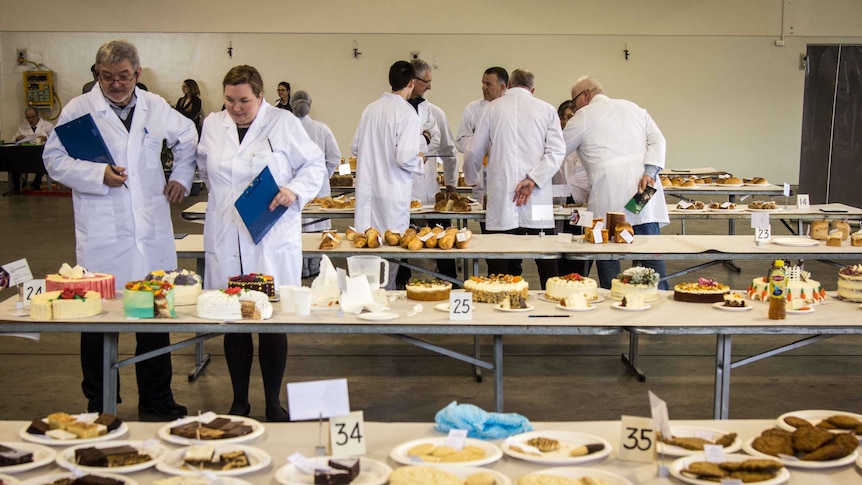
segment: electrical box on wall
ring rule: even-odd
[[[27,71],[23,73],[23,81],[25,100],[28,106],[53,108],[54,101],[53,84],[53,73],[50,71]]]

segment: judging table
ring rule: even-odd
[[[12,145],[0,145],[0,171],[5,171],[9,172],[11,177],[11,172],[28,173],[46,173],[42,158],[42,154],[44,149],[44,145],[21,144],[19,145],[10,144]],[[12,181],[9,177],[9,189],[12,190]],[[50,178],[48,187],[51,188]]]
[[[578,470],[612,473],[636,485],[667,485],[683,483],[675,478],[657,476],[657,463],[643,463],[620,460],[621,432],[621,421],[573,421],[569,422],[531,422],[536,431],[585,433],[605,440],[611,444],[612,450],[608,457],[585,462],[577,466]],[[270,465],[258,471],[236,477],[254,485],[267,485],[283,483],[276,478],[287,463],[287,456],[297,452],[307,457],[313,457],[315,447],[318,443],[318,422],[296,422],[292,423],[264,423],[264,434],[246,444],[267,453],[271,459]],[[412,441],[433,438],[445,438],[445,434],[435,431],[433,423],[398,423],[364,422],[366,449],[365,458],[384,463],[393,469],[404,466],[390,457],[391,452]],[[839,467],[815,469],[787,468],[790,474],[788,485],[847,485],[859,483],[861,477],[857,464],[849,463]],[[687,420],[671,421],[671,427],[703,428],[728,433],[736,433],[743,442],[758,435],[764,430],[775,426],[776,419],[759,419],[755,420]],[[500,459],[481,468],[501,474],[514,484],[524,475],[545,470],[555,465],[529,462],[503,454]],[[166,423],[128,422],[129,433],[119,439],[138,440],[158,439],[159,430]],[[20,429],[29,423],[24,421],[2,421],[0,425],[0,438],[11,446],[22,440],[17,436]],[[27,480],[65,471],[54,463],[14,475],[18,480]],[[153,468],[128,474],[129,478],[143,485],[170,476]],[[658,463],[672,468],[675,457],[659,455]],[[178,450],[181,446],[161,441],[169,451]],[[493,440],[486,442],[499,447],[503,445],[503,440]],[[55,447],[59,454],[65,447]],[[328,432],[328,424],[324,424],[324,432]]]

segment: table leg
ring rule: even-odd
[[[103,412],[116,415],[117,411],[117,403],[116,399],[118,390],[118,372],[115,368],[118,358],[118,333],[103,333],[103,361],[102,365],[103,379],[103,401],[102,406]]]
[[[638,351],[639,335],[629,331],[629,343],[628,354],[622,354],[621,359],[626,366],[630,373],[634,373],[638,381],[645,382],[646,378],[645,373],[637,367],[638,355]]]
[[[204,341],[195,344],[195,365],[191,372],[187,376],[189,382],[194,382],[203,371],[210,361],[210,355],[204,352]],[[196,337],[204,334],[196,333]]]
[[[501,413],[504,411],[503,394],[503,352],[502,335],[494,335],[494,379],[495,411]]]
[[[716,355],[714,409],[714,419],[729,419],[729,400],[731,363],[732,335],[717,335],[716,350]]]
[[[481,343],[479,335],[474,335],[474,346],[473,357],[478,360],[482,359],[481,358]],[[474,378],[476,382],[481,383],[483,379],[482,371],[480,367],[474,364]]]

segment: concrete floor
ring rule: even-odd
[[[647,391],[652,390],[668,402],[671,417],[677,419],[712,418],[715,338],[698,336],[640,337],[640,364],[649,376],[644,384],[629,376],[619,357],[627,348],[627,335],[604,337],[505,337],[505,409],[538,421],[619,419],[621,415],[649,415]],[[475,383],[470,366],[383,336],[344,335],[340,336],[302,335],[290,337],[286,382],[347,377],[352,409],[364,409],[366,421],[432,421],[436,412],[453,400],[493,410],[492,375]],[[730,411],[731,418],[770,418],[794,409],[862,409],[862,395],[857,386],[862,373],[862,336],[841,336],[733,370]],[[10,337],[0,338],[0,419],[30,419],[56,411],[83,411],[87,403],[81,392],[77,334],[45,334],[39,342]],[[75,263],[74,231],[70,196],[14,196],[0,198],[0,264],[26,257],[35,276],[55,272],[63,262]],[[186,376],[195,362],[191,348],[173,353],[174,374],[173,387],[176,400],[192,410],[227,412],[231,399],[230,383],[223,356],[222,339],[208,340],[205,350],[212,355],[212,362],[197,382],[189,383]],[[733,288],[744,289],[753,277],[766,274],[766,262],[740,262],[742,272],[738,274],[723,266],[714,266],[695,274],[728,283]],[[734,337],[735,359],[797,340],[793,336]],[[126,419],[138,419],[133,366],[121,370],[123,402],[118,413]],[[819,263],[807,261],[806,268],[831,291],[836,287],[835,268]],[[180,210],[206,197],[190,198],[174,208],[174,232],[201,233],[203,226],[183,221],[178,215]],[[252,416],[263,419],[263,393],[257,368],[252,369]],[[726,222],[688,222],[686,229],[691,234],[725,233]],[[472,339],[464,337],[428,337],[465,354],[472,351]],[[124,333],[119,349],[123,357],[134,354],[134,338]],[[534,264],[525,261],[525,275],[533,288],[539,287]],[[674,222],[663,231],[678,234],[681,226]],[[490,338],[483,339],[483,353],[490,356]],[[194,268],[193,260],[180,260],[180,267]],[[0,300],[16,296],[13,290],[4,290]],[[671,271],[685,267],[682,263],[668,263]],[[738,232],[750,233],[746,223],[739,223]],[[670,284],[696,277],[691,274]],[[189,335],[175,334],[177,341]]]

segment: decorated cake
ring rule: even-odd
[[[723,296],[724,305],[722,306],[733,308],[743,308],[747,306],[744,298],[742,294],[736,293],[728,293]]]
[[[826,301],[826,292],[819,282],[810,278],[810,273],[802,270],[799,266],[792,266],[787,269],[787,300],[792,306],[794,300],[800,300],[808,304],[820,303]],[[747,291],[747,295],[751,300],[768,302],[769,298],[768,292],[769,285],[767,277],[754,278],[750,286]]]
[[[275,298],[275,288],[273,276],[252,273],[247,275],[241,275],[230,277],[228,281],[228,288],[240,288],[262,292],[271,298]]]
[[[259,320],[272,318],[273,307],[267,295],[259,291],[243,289],[234,287],[223,290],[204,291],[197,299],[197,315],[202,318],[218,320],[229,320],[252,319]]]
[[[658,295],[657,288],[659,280],[659,275],[651,268],[636,266],[625,270],[612,280],[610,298],[617,301],[621,301],[625,296],[633,294],[642,294],[647,302],[658,300]]]
[[[191,305],[196,304],[197,298],[202,291],[202,278],[195,272],[183,269],[176,269],[170,271],[160,270],[154,271],[148,274],[145,278],[146,281],[166,281],[170,283],[174,286],[174,305],[178,306]]]
[[[517,307],[520,302],[520,298],[526,299],[528,296],[529,285],[521,276],[503,275],[490,275],[489,277],[479,276],[474,276],[464,282],[464,289],[473,293],[474,302],[500,303],[504,300],[509,300],[510,304]]]
[[[438,301],[449,300],[452,284],[448,282],[436,279],[429,281],[424,281],[416,279],[412,279],[406,286],[406,295],[408,299],[420,301]]]
[[[862,302],[862,265],[852,265],[843,267],[839,270],[838,287],[838,297],[844,300],[854,302]]]
[[[674,300],[679,301],[699,303],[712,303],[724,301],[724,295],[729,294],[730,288],[711,279],[699,278],[697,282],[691,283],[688,282],[675,285],[674,290]]]
[[[132,281],[125,284],[123,298],[124,316],[136,318],[175,318],[173,285],[165,281]]]
[[[56,319],[60,320],[82,318],[98,315],[102,311],[101,296],[97,291],[87,291],[80,289],[66,289],[62,291],[49,291],[34,296],[31,300],[31,310],[30,315],[32,320],[49,320]]]
[[[584,294],[587,300],[592,301],[598,298],[597,290],[598,286],[596,280],[591,278],[582,276],[577,273],[572,273],[567,275],[558,277],[551,277],[546,282],[546,288],[545,297],[550,300],[561,301],[574,293]]]
[[[71,267],[64,262],[57,274],[48,274],[46,277],[46,291],[61,291],[65,289],[78,289],[98,292],[102,298],[108,299],[112,299],[116,297],[115,279],[113,275],[101,273],[92,273],[80,266]]]

